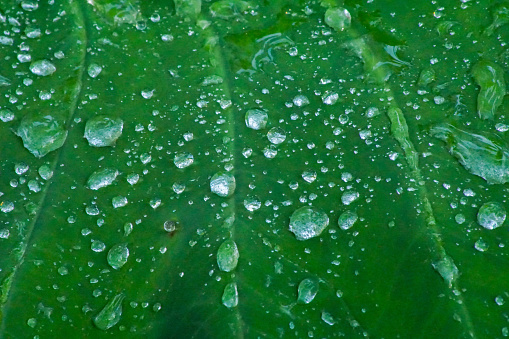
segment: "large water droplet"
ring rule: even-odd
[[[40,175],[42,179],[47,180],[51,179],[53,175],[53,172],[51,168],[47,165],[41,165],[39,169],[38,168],[39,175]]]
[[[247,197],[244,201],[244,205],[247,210],[252,212],[259,209],[261,207],[261,203],[257,197]]]
[[[114,146],[117,139],[121,136],[123,127],[123,121],[119,118],[112,118],[102,115],[98,115],[88,120],[85,127],[85,134],[84,136],[88,141],[91,146],[98,147]]]
[[[175,166],[181,169],[185,168],[189,166],[194,163],[194,158],[192,154],[185,152],[180,152],[182,153],[177,153],[174,158],[174,162]]]
[[[211,177],[210,185],[211,191],[221,197],[228,197],[234,193],[236,187],[236,183],[234,175],[228,172],[219,172],[215,174]]]
[[[37,157],[42,157],[51,152],[63,146],[67,136],[67,132],[64,128],[64,124],[50,115],[34,114],[27,114],[22,120],[16,134],[23,139],[24,147]]]
[[[102,68],[100,65],[93,63],[89,65],[88,70],[87,70],[90,77],[95,78],[102,72]]]
[[[94,317],[93,322],[99,329],[103,330],[107,330],[112,327],[116,325],[120,320],[122,313],[122,303],[125,297],[122,293],[118,294],[106,304],[102,310]]]
[[[345,212],[341,214],[338,220],[338,224],[341,229],[346,230],[350,229],[355,223],[358,219],[358,216],[356,212],[352,211],[345,211]]]
[[[233,271],[237,267],[239,256],[239,252],[236,244],[233,240],[229,239],[222,243],[218,250],[217,255],[217,262],[220,270],[227,272]]]
[[[246,112],[245,118],[245,122],[247,127],[255,130],[259,130],[265,128],[266,124],[267,124],[268,116],[267,112],[265,110],[257,109],[251,109]]]
[[[359,193],[355,191],[349,190],[344,192],[341,198],[343,204],[345,205],[349,205],[357,199],[359,198]]]
[[[300,303],[304,304],[308,304],[314,299],[318,292],[319,288],[318,282],[316,279],[312,279],[308,278],[301,281],[298,287],[298,296],[297,301]]]
[[[506,211],[503,205],[497,202],[488,202],[483,204],[479,210],[477,216],[478,223],[485,228],[491,230],[500,227],[504,222],[506,218]]]
[[[233,282],[226,285],[222,296],[222,304],[228,308],[232,308],[237,306],[238,304],[238,298],[237,283]]]
[[[303,241],[315,237],[319,236],[325,229],[329,223],[329,219],[326,213],[312,207],[306,207],[308,206],[297,209],[290,218],[289,230],[294,233],[297,239]]]
[[[50,61],[46,60],[39,60],[31,63],[30,68],[30,70],[33,74],[41,76],[47,76],[52,74],[56,71],[56,67]]]
[[[295,106],[301,107],[306,106],[310,103],[309,99],[305,96],[301,94],[302,95],[298,95],[293,98],[293,102]]]
[[[351,16],[348,10],[341,8],[337,7],[335,8],[328,8],[325,14],[325,23],[329,26],[333,28],[337,31],[342,31],[350,27],[351,21]]]
[[[111,185],[119,174],[118,170],[107,168],[96,171],[90,175],[89,180],[88,178],[87,185],[89,189],[96,190]]]
[[[127,243],[123,243],[115,245],[109,250],[107,257],[108,264],[113,268],[115,269],[119,269],[126,264],[127,261],[129,256],[129,250],[127,246]]]

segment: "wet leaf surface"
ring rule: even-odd
[[[0,3],[0,91],[0,314],[2,338],[140,338],[363,338],[494,338],[509,336],[507,273],[507,140],[509,103],[505,97],[509,67],[506,1],[393,2],[389,1],[176,1],[55,1],[7,0]],[[478,113],[480,98],[487,115]]]

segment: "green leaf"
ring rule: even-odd
[[[3,66],[0,73],[0,338],[88,337],[101,338],[365,338],[496,338],[509,335],[506,271],[508,265],[507,198],[507,104],[504,77],[509,68],[504,2],[464,2],[320,1],[144,1],[130,0],[57,1],[7,0],[0,3],[0,54]],[[485,113],[477,114],[480,100]]]

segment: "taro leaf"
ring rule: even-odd
[[[498,60],[504,56],[508,26],[497,26],[496,35],[479,37],[483,27],[490,26],[484,2],[469,2],[321,1],[174,1],[4,1],[0,4],[2,76],[9,80],[0,97],[1,122],[0,193],[0,329],[2,338],[304,338],[493,338],[508,335],[507,224],[490,230],[477,224],[479,207],[490,202],[507,209],[505,184],[490,184],[458,162],[460,153],[448,154],[451,140],[435,138],[430,132],[440,126],[453,126],[472,135],[495,134],[504,141],[508,126],[504,115],[509,105],[503,101],[492,121],[477,116],[476,99],[478,92],[470,67],[481,59]],[[66,134],[66,139],[34,153],[16,133],[26,116],[50,116]],[[296,237],[289,225],[293,212],[307,206],[327,215],[329,222],[311,237]],[[111,135],[115,140],[94,148],[84,136],[87,122],[100,116],[123,124]],[[324,14],[332,8],[351,15],[351,26],[336,31],[325,23]],[[249,109],[267,113],[267,123],[257,130],[245,125]],[[32,71],[30,65],[44,59],[56,68],[44,76]],[[385,45],[379,30],[406,43],[397,47]],[[361,13],[375,13],[380,22],[359,22]],[[434,81],[418,84],[421,72],[431,69]],[[454,22],[445,35],[437,33],[437,27],[444,22]],[[480,144],[462,144],[478,155]],[[311,216],[298,227],[316,227]]]

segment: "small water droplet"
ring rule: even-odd
[[[102,241],[98,240],[92,240],[91,247],[92,251],[97,252],[101,252],[105,250],[106,246]],[[90,233],[88,231],[84,232],[82,230],[82,234],[85,235]],[[86,234],[83,234],[84,233]]]
[[[0,120],[3,122],[9,122],[13,120],[14,120],[15,116],[13,112],[9,109],[5,108],[7,109],[0,109]]]
[[[108,264],[113,268],[117,270],[118,269],[119,269],[126,264],[129,256],[129,250],[127,244],[128,243],[119,243],[121,244],[114,245],[109,251],[107,257]]]
[[[40,76],[48,76],[52,74],[56,71],[56,66],[55,68],[54,64],[47,60],[39,60],[31,63],[30,67],[30,71],[34,74]]]
[[[337,31],[342,31],[349,28],[351,24],[351,15],[348,10],[338,7],[332,7],[327,9],[325,13],[325,23]]]
[[[475,242],[474,247],[477,250],[481,252],[484,252],[488,250],[489,246],[487,242],[481,238]]]
[[[259,199],[256,197],[247,197],[244,201],[244,205],[247,210],[252,212],[259,209],[261,207],[261,203]]]
[[[260,130],[265,128],[267,123],[268,117],[268,115],[266,111],[261,109],[251,109],[246,112],[245,118],[245,122],[247,127],[255,130]]]
[[[217,262],[219,267],[221,271],[229,272],[233,271],[237,267],[239,256],[239,252],[236,244],[233,240],[229,239],[221,244],[217,252]]]
[[[306,182],[311,183],[315,181],[317,177],[317,173],[314,171],[307,170],[302,173],[302,177]]]
[[[184,192],[186,187],[184,183],[179,182],[175,182],[172,186],[173,191],[177,194],[180,194]]]
[[[459,272],[457,267],[452,259],[448,256],[444,256],[443,258],[438,261],[432,263],[433,268],[440,274],[443,279],[449,286],[451,288],[454,281],[459,276]]]
[[[322,311],[321,319],[327,324],[331,326],[335,324],[336,322],[333,316],[329,313],[325,311]]]
[[[326,92],[322,97],[322,102],[327,105],[333,105],[338,101],[339,97],[339,96],[337,93],[333,92]]]
[[[478,223],[485,228],[491,230],[500,227],[504,222],[506,218],[506,211],[503,205],[497,202],[487,202],[482,205],[478,212],[477,217]]]
[[[63,276],[68,274],[68,270],[67,267],[63,266],[62,266],[58,268],[58,273]]]
[[[341,214],[338,220],[338,224],[341,229],[346,230],[350,229],[355,223],[358,219],[358,216],[356,212],[348,210]]]
[[[84,137],[88,140],[90,146],[99,147],[114,146],[117,139],[121,136],[123,127],[123,123],[122,119],[118,118],[112,118],[102,115],[98,115],[88,120],[85,127],[85,133]]]
[[[132,185],[136,184],[139,180],[139,175],[135,173],[131,173],[127,175],[127,180],[130,185]]]
[[[185,168],[189,166],[194,163],[194,158],[192,154],[185,152],[180,152],[182,153],[177,153],[174,158],[174,163],[176,167],[181,169]]]
[[[37,319],[33,318],[31,318],[27,320],[27,325],[31,327],[31,328],[35,328],[35,327],[37,324]]]
[[[237,283],[233,282],[226,285],[222,296],[222,304],[228,308],[232,308],[237,306],[238,304],[238,298]]]
[[[313,279],[308,278],[301,281],[298,287],[298,296],[297,301],[300,303],[304,304],[308,304],[313,301],[317,294],[319,289],[318,281],[315,279]]]
[[[51,179],[53,175],[53,171],[52,170],[48,165],[43,165],[39,167],[38,172],[41,177],[43,180],[47,180]]]
[[[96,78],[102,71],[102,67],[99,65],[95,63],[91,63],[93,64],[90,64],[87,71],[88,71],[88,75],[93,78]]]
[[[286,137],[286,133],[282,128],[278,127],[273,127],[268,131],[267,136],[268,140],[273,144],[280,144],[285,141]]]
[[[122,293],[118,294],[106,304],[102,310],[94,317],[93,322],[99,329],[103,330],[107,330],[112,327],[116,325],[120,320],[122,313],[122,303],[125,297]]]
[[[211,191],[221,197],[228,197],[234,193],[236,187],[236,183],[234,175],[228,172],[219,172],[215,174],[211,177],[210,185]]]
[[[300,107],[306,106],[311,103],[310,102],[308,98],[304,95],[300,94],[301,95],[296,95],[293,99],[293,101],[294,105]]]
[[[128,202],[127,198],[123,196],[116,196],[112,198],[112,204],[114,208],[118,208],[126,206]]]
[[[172,220],[169,220],[164,222],[163,227],[166,232],[171,233],[175,231],[176,230],[177,222]]]
[[[353,202],[359,198],[359,193],[355,191],[349,190],[344,192],[341,198],[343,204],[345,205],[349,205]]]
[[[108,168],[98,170],[92,173],[89,178],[87,182],[87,187],[92,190],[96,190],[110,185],[114,182],[117,177],[119,173],[117,170]]]
[[[297,209],[290,218],[289,230],[294,233],[297,239],[303,241],[315,237],[319,236],[325,229],[329,223],[329,219],[326,213],[312,207],[306,207],[308,206]]]

